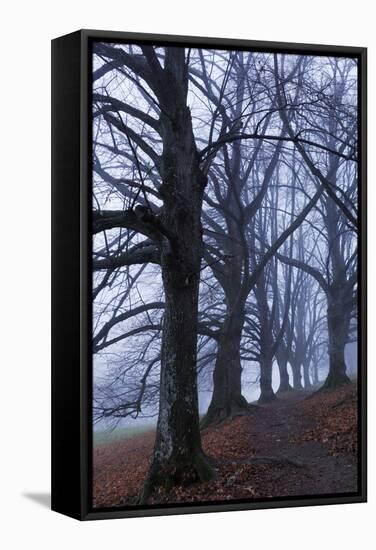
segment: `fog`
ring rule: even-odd
[[[353,213],[357,199],[357,169],[352,157],[356,132],[357,68],[355,59],[282,55],[254,52],[234,52],[190,49],[187,64],[190,76],[187,98],[196,144],[202,151],[221,140],[225,141],[212,159],[210,148],[205,158],[208,181],[203,200],[202,219],[204,248],[200,274],[197,365],[199,412],[202,417],[207,411],[213,395],[213,372],[218,362],[220,345],[226,344],[226,329],[230,316],[236,321],[235,303],[244,316],[240,332],[239,358],[241,370],[241,393],[249,403],[263,397],[260,381],[271,363],[271,393],[278,393],[284,361],[291,387],[308,390],[323,384],[329,373],[331,341],[328,335],[328,310],[333,302],[338,308],[338,289],[354,301],[343,311],[347,321],[344,338],[347,376],[357,378],[356,233],[345,212]],[[149,239],[131,227],[122,226],[96,232],[93,238],[93,318],[94,430],[156,423],[158,414],[161,344],[164,310],[164,291],[160,267],[156,261],[129,261],[130,255],[150,248]],[[128,211],[139,205],[157,217],[163,208],[158,160],[163,151],[163,141],[154,122],[162,114],[152,89],[129,72],[114,68],[98,76],[104,64],[102,53],[94,54],[93,107],[93,211]],[[120,45],[120,49],[136,57],[143,54],[138,46]],[[283,83],[284,108],[279,103],[281,96],[277,78]],[[266,259],[275,242],[283,238],[280,246]],[[156,49],[163,68],[164,48]],[[289,139],[289,130],[304,141]],[[260,134],[264,139],[245,138]],[[333,187],[323,185],[327,179]],[[330,194],[336,193],[337,203]]]

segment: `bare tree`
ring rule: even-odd
[[[158,414],[155,448],[140,500],[143,504],[160,488],[167,490],[175,484],[210,479],[215,473],[201,446],[197,379],[212,389],[212,398],[202,426],[249,411],[242,384],[242,371],[249,361],[260,365],[260,402],[276,398],[272,382],[274,364],[279,366],[281,392],[291,388],[287,365],[292,367],[294,388],[301,387],[301,370],[306,388],[318,382],[318,363],[325,364],[324,348],[328,341],[329,375],[324,387],[332,387],[347,380],[343,352],[355,321],[356,277],[356,114],[351,64],[340,60],[241,52],[95,43],[94,48],[93,97],[93,224],[94,316],[93,349],[98,364],[93,415],[99,421]],[[327,318],[323,309],[324,297],[328,306]]]

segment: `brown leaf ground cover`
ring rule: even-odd
[[[272,403],[254,408],[249,416],[238,417],[202,431],[203,448],[211,461],[216,473],[215,479],[210,482],[179,486],[168,492],[164,491],[154,495],[150,503],[206,502],[350,492],[357,491],[357,404],[355,383],[332,392],[319,392],[308,398],[305,392],[288,392]],[[94,452],[93,493],[95,507],[108,507],[134,505],[146,475],[154,443],[155,432],[151,430],[133,437],[96,446]]]
[[[325,392],[316,394],[312,399],[305,400],[298,405],[303,414],[312,419],[314,423],[312,428],[298,435],[292,442],[298,443],[304,441],[316,441],[328,444],[328,452],[333,455],[338,455],[342,453],[357,453],[357,420],[358,416],[357,401],[357,389],[355,384],[338,389],[336,392]]]

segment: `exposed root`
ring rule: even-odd
[[[288,385],[280,385],[276,393],[276,394],[280,394],[287,393],[295,390],[294,389],[290,384],[286,384]]]
[[[329,373],[323,385],[309,396],[311,397],[322,392],[335,390],[343,386],[351,383],[350,378],[345,374],[338,374],[334,375]]]
[[[263,404],[271,402],[277,399],[277,398],[276,394],[273,391],[266,394],[261,393],[260,398],[259,396],[258,402],[259,404]]]
[[[242,396],[241,400],[235,401],[230,404],[226,406],[210,406],[207,413],[200,422],[200,426],[201,430],[205,429],[212,425],[218,425],[227,420],[235,418],[239,416],[244,416],[250,414],[256,410],[258,406],[248,403]]]
[[[181,461],[178,466],[175,461],[171,460],[168,464],[162,465],[156,460],[152,463],[147,477],[141,490],[137,500],[137,505],[145,505],[153,494],[161,490],[169,492],[176,483],[187,485],[198,481],[203,482],[212,480],[215,476],[215,472],[208,459],[201,450],[197,450],[190,459],[185,462]]]

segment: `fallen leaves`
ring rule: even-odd
[[[358,416],[357,411],[357,389],[355,384],[350,384],[343,387],[334,392],[321,392],[317,393],[307,400],[303,401],[298,404],[299,409],[313,421],[313,427],[296,437],[291,439],[292,442],[311,441],[317,441],[328,445],[329,449],[329,453],[335,456],[341,453],[357,453]]]
[[[96,447],[93,452],[93,507],[108,507],[117,506],[127,502],[134,503],[146,476],[153,447],[155,434],[153,429],[145,433],[125,440],[118,440]]]
[[[254,455],[255,451],[252,439],[249,434],[249,425],[251,417],[240,416],[233,419],[228,420],[222,423],[218,426],[214,426],[203,431],[202,434],[202,443],[204,452],[214,459],[233,459]]]
[[[249,416],[240,416],[204,430],[202,434],[202,446],[217,473],[215,479],[209,482],[175,486],[170,492],[162,489],[153,495],[149,504],[166,503],[227,501],[250,499],[350,491],[356,484],[357,412],[356,386],[352,384],[332,392],[317,393],[308,400],[296,392],[262,407]],[[93,497],[95,507],[112,507],[126,505],[134,505],[147,473],[154,444],[155,432],[151,430],[128,439],[118,440],[95,447],[93,457],[94,468]]]

